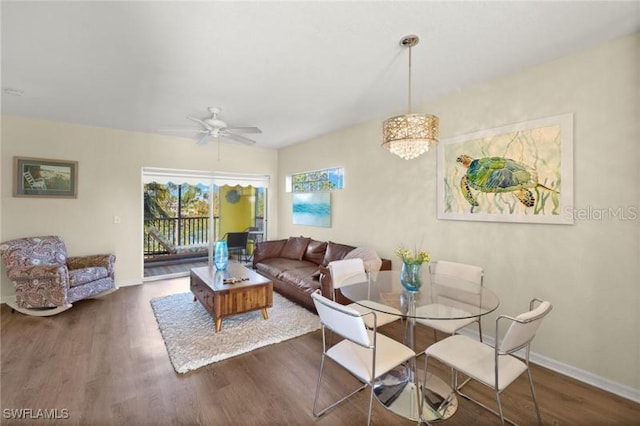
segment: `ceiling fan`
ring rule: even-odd
[[[262,132],[258,127],[242,127],[228,126],[226,122],[218,117],[221,112],[221,108],[215,107],[208,107],[211,117],[199,118],[187,116],[188,119],[200,124],[201,128],[197,131],[202,134],[201,138],[196,142],[199,144],[205,144],[209,138],[217,138],[219,142],[221,138],[227,139],[247,145],[252,145],[256,143],[255,141],[246,137],[240,135],[241,133],[250,134],[258,134]],[[173,129],[176,131],[186,131],[184,130]]]

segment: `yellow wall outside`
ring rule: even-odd
[[[254,225],[255,199],[255,188],[251,187],[229,186],[222,186],[220,190],[219,226],[217,236],[218,239],[222,239],[227,232],[240,232],[244,231],[249,227]],[[230,203],[226,197],[228,192],[235,189],[240,192],[241,196],[237,203]]]

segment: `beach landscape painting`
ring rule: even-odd
[[[300,225],[304,225],[322,227],[331,227],[331,203],[330,192],[317,192],[313,193],[293,193],[293,210],[292,212],[293,224]]]

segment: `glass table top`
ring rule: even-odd
[[[423,275],[423,284],[419,292],[410,292],[404,289],[400,280],[400,271],[382,271],[369,274],[360,274],[349,278],[340,289],[343,295],[351,301],[376,311],[397,315],[397,309],[406,317],[420,319],[459,319],[480,317],[492,312],[498,308],[499,302],[497,295],[485,286],[453,276],[441,274],[429,274]]]

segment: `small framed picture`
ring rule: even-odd
[[[34,158],[14,157],[14,197],[66,198],[77,198],[78,162],[74,161]]]

